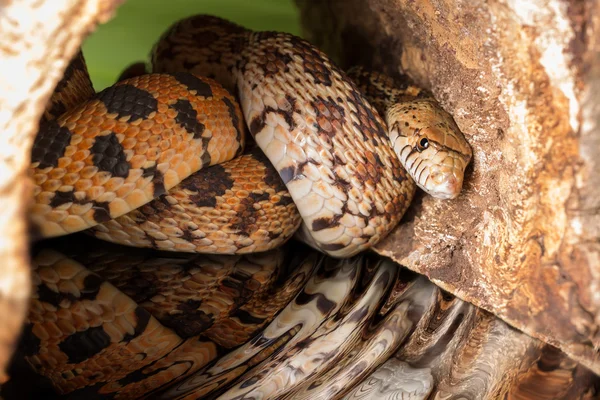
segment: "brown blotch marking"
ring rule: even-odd
[[[134,312],[137,319],[133,334],[125,334],[122,340],[125,342],[128,342],[139,336],[146,328],[148,324],[151,317],[150,313],[142,307],[138,306]]]
[[[87,70],[82,52],[80,50],[74,57],[66,68],[62,78],[57,85],[55,89],[55,93],[63,91],[68,85],[74,74],[78,71],[87,76]]]
[[[178,305],[176,309],[183,312],[163,317],[161,322],[165,325],[176,331],[177,334],[183,338],[186,338],[198,335],[210,327],[214,323],[214,319],[212,315],[207,314],[203,311],[198,309],[202,302],[199,300],[188,299],[188,300]]]
[[[92,208],[94,211],[93,217],[94,221],[99,223],[103,223],[108,221],[112,219],[110,214],[109,203],[107,202],[100,202],[92,201],[93,205]]]
[[[275,204],[278,206],[287,206],[293,203],[294,203],[293,200],[289,194],[281,195],[280,200]]]
[[[280,110],[280,113],[284,118],[286,122],[290,128],[288,129],[292,130],[296,127],[296,123],[293,119],[293,112],[300,113],[300,111],[297,106],[297,99],[288,94],[286,94],[285,98],[288,105],[290,105],[283,110]]]
[[[42,124],[42,125],[34,141],[31,154],[31,163],[40,162],[37,168],[42,169],[49,167],[58,167],[58,161],[64,154],[67,147],[70,143],[72,135],[68,128],[59,126],[55,119]]]
[[[236,209],[236,216],[231,224],[231,228],[236,230],[240,235],[249,236],[252,232],[256,230],[257,213],[257,209],[255,209],[254,205],[262,201],[267,201],[270,199],[270,195],[266,192],[260,193],[251,192],[249,196],[241,200]]]
[[[33,329],[34,325],[32,323],[28,323],[24,325],[21,338],[19,344],[19,353],[21,353],[27,357],[38,355],[40,350],[41,344],[41,340],[33,333]]]
[[[92,162],[99,170],[108,172],[113,176],[125,178],[129,175],[130,165],[127,161],[124,150],[115,133],[111,132],[110,134],[96,137],[90,151],[92,155]]]
[[[239,106],[235,105],[229,98],[225,97],[221,100],[226,104],[232,123],[236,130],[236,138],[238,142],[241,142],[243,135],[243,125],[240,124],[239,111]]]
[[[283,168],[279,173],[280,176],[285,185],[286,184],[291,181],[295,177],[296,173],[295,169],[292,165],[287,167]]]
[[[238,319],[242,324],[249,325],[257,325],[261,324],[265,322],[266,318],[262,318],[251,315],[248,311],[244,310],[238,310],[233,313],[232,317]]]
[[[58,344],[59,349],[68,357],[68,363],[73,364],[77,364],[86,360],[100,352],[111,344],[110,336],[105,332],[102,326],[97,327],[91,327],[84,331],[78,332],[69,336],[63,341]]]
[[[203,170],[203,174],[195,174],[184,180],[181,184],[183,188],[192,192],[189,197],[191,201],[199,207],[216,207],[216,197],[224,195],[228,189],[232,189],[234,182],[229,174],[222,165],[215,165]]]
[[[336,304],[332,301],[326,298],[325,294],[319,293],[309,294],[304,291],[300,292],[296,299],[296,303],[300,305],[304,305],[316,300],[317,309],[324,315],[327,315],[334,308]]]
[[[156,279],[153,275],[141,273],[139,271],[135,271],[133,276],[132,276],[124,282],[120,277],[118,281],[112,283],[116,286],[131,298],[138,304],[148,301],[155,295],[159,293],[159,291],[155,284]]]
[[[208,149],[209,144],[212,138],[213,137],[207,137],[201,136],[203,152],[201,156],[202,167],[210,166],[211,162],[211,155]]]
[[[265,124],[265,116],[264,112],[259,115],[253,118],[251,122],[249,127],[250,131],[250,133],[254,136],[258,133],[264,128]]]
[[[287,191],[287,189],[282,178],[263,152],[260,148],[256,147],[249,152],[253,157],[257,161],[263,165],[264,169],[264,182],[270,187],[274,189],[277,194],[283,191]]]
[[[222,282],[223,288],[227,288],[229,292],[233,291],[237,292],[236,293],[234,301],[237,307],[241,306],[241,305],[246,303],[253,295],[254,291],[250,289],[253,280],[251,275],[244,271],[237,270],[232,274],[225,278]],[[256,286],[260,283],[256,282]]]
[[[339,220],[341,217],[341,215],[337,215],[333,218],[325,217],[318,218],[312,221],[312,230],[316,232],[319,231],[326,229],[337,227],[339,224]]]
[[[361,92],[366,96],[368,100],[377,110],[382,116],[385,115],[386,101],[391,100],[389,95],[384,88],[386,83],[389,88],[390,81],[383,82],[381,76],[363,67],[359,67],[357,68],[353,68],[348,71],[348,75],[353,81]]]
[[[388,140],[387,132],[382,120],[375,115],[365,101],[365,99],[357,89],[352,89],[347,99],[348,103],[352,104],[356,110],[356,114],[358,118],[358,122],[353,122],[353,124],[363,135],[363,140],[370,140],[374,146],[378,146],[379,142],[374,138],[377,136],[384,140]],[[371,133],[372,134],[367,136],[367,133]]]
[[[285,121],[289,125],[289,130],[293,130],[296,126],[296,124],[293,118],[293,114],[296,109],[296,102],[290,98],[287,100],[290,107],[287,109],[275,109],[269,106],[264,108],[260,115],[253,118],[250,124],[250,133],[254,136],[260,132],[265,126],[266,122],[266,117],[268,113],[275,113],[280,115]]]
[[[178,82],[189,88],[188,90],[196,92],[196,96],[213,97],[212,89],[210,84],[197,77],[190,73],[184,72],[179,72],[172,74]]]
[[[280,232],[268,231],[268,236],[270,240],[274,240],[280,237],[282,233]]]
[[[73,294],[69,293],[57,292],[51,289],[45,284],[40,284],[37,288],[37,295],[40,302],[46,303],[58,308],[61,302],[66,299],[70,302],[78,301],[77,299]]]
[[[92,273],[85,277],[83,282],[84,286],[81,292],[80,299],[85,299],[94,300],[99,292],[101,284],[105,281],[98,275]]]
[[[262,69],[265,77],[270,77],[277,73],[287,73],[289,70],[288,64],[293,61],[292,57],[284,52],[276,45],[266,45],[261,50],[265,53],[261,57],[256,59],[255,61],[258,67]],[[265,40],[262,36],[259,40]],[[259,35],[265,36],[260,33]]]
[[[384,175],[384,166],[381,160],[378,155],[370,151],[365,150],[363,154],[365,160],[361,160],[357,165],[355,170],[359,177],[362,182],[368,183],[374,186],[378,184],[381,180]]]
[[[345,111],[341,105],[337,104],[337,102],[329,96],[325,100],[322,96],[318,96],[311,104],[316,113],[316,121],[314,126],[319,132],[331,137],[335,136],[338,133],[345,122]]]
[[[142,172],[142,177],[152,177],[153,190],[153,194],[154,198],[158,198],[167,192],[164,183],[164,176],[161,171],[157,170],[157,166],[156,162],[153,166],[146,168],[142,168],[143,174]]]
[[[302,58],[303,66],[304,71],[312,77],[315,84],[319,85],[330,86],[332,85],[332,70],[335,68],[326,55],[318,50],[307,41],[298,37],[291,35],[286,35],[288,41],[292,43],[292,47],[296,53]]]
[[[111,86],[98,93],[94,98],[100,100],[105,106],[108,113],[113,113],[117,114],[116,119],[129,116],[129,123],[141,119],[148,119],[153,112],[157,112],[157,108],[158,102],[151,93],[136,87],[129,83],[124,83]]]
[[[82,204],[92,203],[92,208],[94,211],[93,217],[94,221],[100,223],[105,222],[111,219],[109,207],[109,202],[100,202],[89,200],[86,198],[80,200],[75,197],[75,192],[76,191],[72,190],[67,192],[61,191],[55,192],[54,196],[51,201],[49,205],[53,208],[57,207],[64,204],[71,203],[84,205]]]
[[[206,126],[197,120],[198,115],[196,110],[193,107],[189,100],[185,99],[178,99],[175,103],[169,106],[171,108],[177,111],[175,121],[196,139],[201,138]]]
[[[179,236],[181,239],[191,243],[193,243],[196,238],[197,238],[190,229],[183,229],[182,234],[183,235]]]

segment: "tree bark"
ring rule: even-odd
[[[424,87],[431,89],[446,110],[452,113],[474,149],[474,161],[468,171],[463,194],[455,201],[440,201],[420,195],[400,227],[378,245],[375,251],[427,276],[444,289],[495,314],[517,328],[559,348],[600,374],[600,259],[600,125],[600,1],[551,0],[545,1],[386,0],[295,0],[301,9],[304,36],[336,59],[343,68],[360,63],[394,75],[403,69]]]
[[[0,384],[8,379],[5,369],[11,357],[27,308],[31,286],[30,279],[26,213],[31,187],[27,174],[27,168],[30,162],[30,149],[45,105],[68,63],[79,47],[83,39],[100,23],[107,21],[116,7],[122,0],[0,0],[0,28],[3,39],[0,48],[0,158],[0,256],[2,262],[0,269]]]

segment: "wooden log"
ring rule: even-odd
[[[0,0],[0,30],[2,34],[2,43],[0,47],[0,157],[0,256],[1,262],[0,271],[0,384],[8,379],[5,369],[13,351],[26,311],[31,288],[28,250],[26,212],[31,186],[27,176],[27,168],[30,162],[30,149],[45,105],[68,63],[79,47],[82,41],[99,23],[107,21],[116,7],[122,0],[24,0],[20,1]]]
[[[429,277],[437,284],[461,298],[487,310],[521,330],[559,348],[600,373],[600,290],[600,125],[600,1],[552,0],[548,1],[378,0],[295,0],[301,10],[304,36],[333,57],[343,67],[360,64],[394,74],[404,70],[423,86],[430,89],[455,119],[474,149],[474,160],[467,174],[464,192],[456,201],[440,201],[420,195],[403,224],[376,248],[377,252]]]

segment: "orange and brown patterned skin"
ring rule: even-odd
[[[25,324],[23,353],[36,372],[51,379],[56,389],[61,393],[68,393],[80,388],[93,387],[93,392],[106,393],[112,391],[106,387],[110,382],[122,380],[130,373],[140,370],[168,354],[184,341],[176,334],[162,325],[149,313],[113,286],[75,261],[52,249],[43,249],[32,259],[34,289],[28,319]]]
[[[91,80],[87,70],[87,66],[82,52],[80,50],[70,62],[65,71],[62,78],[57,85],[47,106],[42,117],[41,122],[46,122],[57,118],[68,110],[83,103],[95,94]]]
[[[304,253],[298,252],[295,257],[287,260],[286,267],[281,276],[285,278],[281,283],[273,285],[263,285],[258,292],[237,310],[230,318],[226,318],[213,324],[204,334],[220,345],[226,348],[233,348],[247,342],[260,332],[301,290],[317,268],[319,258],[317,254]]]
[[[64,113],[57,119],[43,123],[33,145],[30,175],[33,179],[35,204],[31,207],[32,221],[43,237],[51,237],[80,231],[122,215],[145,204],[168,191],[193,173],[205,167],[230,160],[241,153],[244,143],[243,119],[232,95],[215,81],[185,73],[144,75],[122,81],[97,94],[90,100]]]
[[[152,71],[165,73],[176,71],[186,71],[214,79],[236,94],[236,80],[232,72],[249,32],[246,28],[221,18],[209,15],[198,15],[179,20],[163,33],[152,49],[151,54]]]
[[[223,164],[213,166],[189,177],[163,196],[123,216],[96,226],[87,232],[103,240],[131,246],[183,252],[196,252],[214,254],[244,254],[267,251],[280,246],[292,237],[300,225],[301,217],[288,191],[276,171],[270,164],[260,149],[255,147],[246,153]]]
[[[411,201],[416,185],[401,166],[389,143],[384,122],[351,81],[325,55],[298,37],[274,32],[252,32],[218,18],[202,16],[184,20],[165,34],[155,49],[154,61],[165,60],[165,73],[145,75],[140,63],[126,70],[120,82],[54,120],[45,121],[32,152],[32,176],[37,186],[34,216],[43,236],[54,236],[92,227],[91,233],[105,240],[173,251],[244,252],[265,250],[286,242],[304,218],[303,235],[312,246],[337,257],[350,257],[384,236],[398,222]],[[108,288],[104,296],[122,299],[121,303],[137,305],[134,314],[117,322],[128,334],[118,336],[106,318],[101,331],[113,334],[117,341],[108,343],[97,329],[98,317],[90,314],[75,334],[68,323],[79,321],[77,313],[65,313],[49,300],[65,291],[39,278],[37,290],[45,293],[37,309],[43,309],[43,328],[25,332],[31,345],[28,358],[54,368],[42,370],[61,388],[78,395],[107,394],[116,398],[133,398],[154,393],[199,371],[232,347],[247,344],[257,352],[236,369],[201,375],[202,387],[189,393],[192,398],[221,386],[282,349],[297,334],[310,335],[309,326],[345,303],[339,296],[349,291],[357,280],[354,259],[342,261],[349,275],[347,283],[333,279],[318,290],[307,282],[322,265],[323,255],[304,251],[282,281],[278,270],[251,267],[220,282],[210,276],[224,271],[196,266],[187,269],[172,260],[184,257],[175,253],[152,260],[120,255],[118,260],[94,259],[81,255],[68,262],[84,264],[99,275],[83,270],[81,276],[95,276],[94,285]],[[360,335],[354,328],[362,326],[392,281],[388,273],[374,284],[363,308],[356,303],[356,318],[344,315],[326,330],[335,329],[323,342],[341,352]],[[99,378],[90,371],[102,369],[95,355],[123,350],[137,333],[147,352],[161,351],[155,358],[124,353],[133,360],[109,362],[126,368],[118,377],[102,371]],[[317,345],[309,341],[289,353],[300,361],[305,356],[314,372],[324,366]],[[244,146],[244,119],[265,157],[251,150],[233,161],[219,164],[241,154]],[[75,376],[86,376],[64,384],[65,376],[52,375],[55,371],[70,371],[69,352],[74,353],[81,347]],[[243,114],[228,91],[214,81],[182,72],[182,68],[221,79],[226,88],[236,88]],[[87,283],[60,283],[68,290],[87,296]],[[53,325],[61,314],[67,329],[59,336]],[[279,362],[269,361],[270,369],[287,379]],[[103,302],[87,298],[82,300],[94,312]],[[53,265],[52,254],[41,253],[40,265]],[[150,314],[153,330],[146,332],[141,316]],[[252,379],[236,389],[256,388]],[[57,348],[46,358],[49,339]],[[330,276],[326,265],[317,281]],[[372,357],[367,341],[363,359]],[[269,340],[259,331],[268,324]],[[286,318],[279,312],[291,304]],[[275,261],[274,252],[261,255]],[[44,269],[43,279],[55,279]],[[216,131],[227,132],[224,138],[217,137]],[[101,275],[116,286],[102,282]],[[276,332],[287,324],[286,332]]]
[[[38,374],[48,377],[59,392],[77,398],[99,395],[119,399],[134,399],[176,382],[197,371],[230,349],[246,342],[262,327],[271,322],[276,315],[304,286],[319,264],[317,255],[303,250],[276,249],[270,252],[240,256],[177,254],[136,249],[104,243],[80,234],[36,245],[33,261],[34,294],[29,317],[22,339],[21,353]]]
[[[280,287],[275,283],[281,278],[285,255],[282,249],[243,256],[188,254],[181,255],[110,245],[95,249],[91,246],[88,252],[63,250],[69,255],[92,271],[113,284],[118,289],[131,298],[163,324],[173,330],[183,338],[196,336],[231,316],[249,313],[245,311],[239,311],[250,305],[249,312],[253,312],[252,304],[258,299],[263,301],[265,293],[270,293]],[[98,242],[89,240],[89,244]]]

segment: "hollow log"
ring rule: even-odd
[[[599,1],[501,2],[374,0],[297,1],[302,11],[306,37],[336,58],[344,66],[359,63],[395,73],[401,68],[432,90],[467,135],[475,151],[474,164],[468,176],[464,194],[455,201],[437,201],[421,195],[402,226],[377,247],[376,251],[430,277],[434,282],[465,300],[488,310],[519,329],[557,347],[599,373],[599,320],[598,205],[597,165],[599,108],[595,103],[600,87]],[[5,39],[0,49],[0,126],[3,132],[0,145],[0,252],[2,258],[0,294],[0,382],[7,380],[4,372],[21,327],[31,290],[25,211],[30,192],[26,174],[30,149],[45,104],[68,63],[84,39],[98,24],[107,21],[121,0],[1,1],[0,26]]]
[[[451,293],[491,312],[526,333],[562,349],[598,373],[600,369],[600,295],[600,207],[600,125],[600,1],[561,0],[541,1],[386,0],[295,0],[301,11],[304,36],[336,59],[343,68],[358,64],[396,74],[403,69],[424,87],[429,88],[453,116],[474,149],[474,160],[468,172],[463,194],[456,200],[444,202],[420,195],[400,227],[377,246],[376,251],[426,276]]]
[[[3,39],[0,48],[0,166],[0,256],[2,262],[0,269],[0,371],[0,384],[7,379],[5,368],[12,354],[27,308],[30,291],[30,275],[25,211],[31,188],[26,174],[30,159],[30,149],[45,105],[68,63],[79,47],[83,39],[100,23],[108,21],[115,7],[124,0],[28,0],[22,1],[0,0],[0,29]]]

